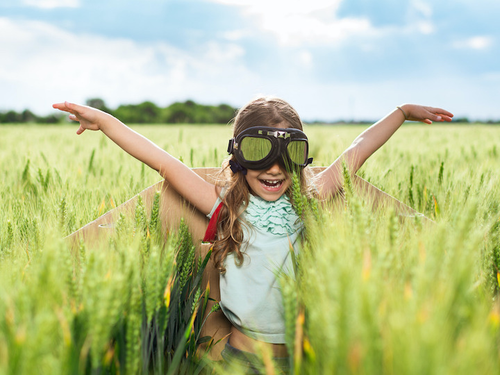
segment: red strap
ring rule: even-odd
[[[218,218],[220,211],[223,205],[222,201],[217,207],[210,220],[204,237],[202,242],[212,242],[215,240],[217,232],[217,228]]]

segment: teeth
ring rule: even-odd
[[[262,180],[262,182],[268,185],[275,186],[280,185],[282,182],[282,180]]]

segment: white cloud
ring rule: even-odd
[[[412,0],[410,4],[407,23],[401,27],[389,26],[375,27],[367,17],[338,17],[337,12],[342,0],[324,0],[290,1],[285,3],[280,0],[211,0],[209,1],[240,7],[243,15],[248,18],[254,19],[256,29],[273,35],[281,46],[328,45],[328,46],[348,43],[355,40],[359,43],[369,44],[375,39],[386,38],[391,35],[410,34],[416,33],[427,35],[435,32],[435,26],[432,20],[433,10],[430,4],[422,0]],[[248,31],[236,30],[225,35],[227,40],[239,40],[245,36],[252,34]]]
[[[218,43],[212,41],[207,43],[204,50],[204,58],[216,63],[223,63],[227,61],[232,61],[237,60],[241,58],[245,55],[245,50],[240,46],[236,44],[228,44],[222,45]]]
[[[431,17],[433,13],[432,8],[429,4],[421,0],[413,0],[411,4],[416,11],[424,17],[426,18],[430,18]]]
[[[339,42],[357,34],[361,34],[368,33],[371,28],[370,22],[366,19],[357,19],[353,18],[335,19],[327,22],[316,17],[307,15],[292,14],[280,19],[274,18],[269,14],[261,15],[261,26],[263,29],[273,33],[280,43],[284,45],[299,45],[306,42],[322,44],[323,43]]]
[[[23,4],[29,6],[46,9],[50,9],[63,7],[76,8],[80,7],[80,0],[23,0]]]
[[[292,1],[284,2],[281,0],[211,0],[214,2],[228,5],[239,6],[247,8],[251,13],[262,14],[269,12],[273,13],[292,14],[297,14],[310,13],[329,8],[337,9],[342,0],[320,0],[298,1]]]
[[[428,35],[434,33],[436,28],[432,18],[433,14],[433,9],[431,5],[425,1],[421,0],[411,0],[407,16],[408,21],[407,26],[400,31],[411,33],[416,32],[420,34]]]
[[[365,18],[346,18],[340,19],[336,17],[336,13],[342,0],[317,0],[284,2],[277,0],[212,0],[216,2],[241,7],[245,16],[254,17],[257,21],[257,27],[266,32],[272,33],[281,45],[300,45],[304,43],[311,43],[318,44],[339,42],[357,34],[368,34],[373,31],[370,22]]]
[[[213,42],[206,44],[198,51],[188,53],[165,43],[144,44],[125,39],[109,38],[93,35],[80,35],[71,33],[43,22],[27,21],[12,21],[6,18],[0,18],[0,49],[4,52],[0,61],[0,110],[29,108],[40,114],[50,112],[50,107],[53,102],[64,100],[82,101],[90,97],[103,97],[111,107],[123,103],[135,103],[145,100],[152,100],[161,106],[176,100],[190,98],[210,103],[217,103],[226,100],[228,88],[249,85],[260,79],[247,70],[242,60],[245,52],[240,46],[233,43],[220,44]]]
[[[230,41],[238,41],[242,39],[247,36],[251,35],[248,31],[240,29],[238,30],[227,31],[221,34],[222,38],[223,38]]]
[[[312,54],[308,51],[307,50],[303,50],[298,53],[298,58],[300,62],[304,67],[309,68],[313,65],[313,58]]]
[[[459,49],[466,49],[483,50],[488,48],[492,46],[494,41],[492,37],[488,36],[477,36],[469,38],[463,40],[455,41],[452,46]]]
[[[422,34],[426,35],[431,34],[435,31],[435,27],[433,23],[429,21],[420,21],[415,24],[416,29]]]

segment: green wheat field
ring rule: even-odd
[[[481,125],[455,126],[409,125],[404,126],[359,171],[360,176],[433,220],[400,216],[391,206],[372,210],[368,201],[346,187],[346,200],[334,209],[298,199],[307,219],[306,239],[299,258],[296,281],[281,279],[286,314],[287,340],[293,374],[498,374],[500,367],[500,145],[500,127]],[[0,374],[184,374],[233,373],[206,359],[198,345],[213,345],[209,337],[200,337],[207,291],[201,289],[200,280],[206,259],[196,256],[186,227],[166,236],[160,229],[157,199],[150,214],[139,201],[133,217],[121,216],[109,241],[98,247],[83,243],[74,249],[63,238],[161,179],[158,174],[123,152],[102,134],[88,131],[76,137],[76,126],[6,126],[0,126]],[[221,166],[231,133],[230,126],[142,126],[135,129],[192,167]],[[315,166],[329,165],[365,127],[361,126],[307,126]],[[275,373],[267,353],[261,353],[268,373]]]

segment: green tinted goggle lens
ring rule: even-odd
[[[271,140],[264,138],[250,137],[246,137],[241,140],[240,149],[242,154],[245,160],[250,161],[259,161],[263,159],[271,152],[272,147]]]
[[[241,140],[240,149],[242,155],[245,160],[253,162],[262,160],[270,154],[273,145],[269,139],[257,137],[246,137]],[[307,145],[305,141],[291,141],[286,148],[291,161],[298,165],[302,165],[306,162],[307,152]]]
[[[307,155],[307,149],[306,142],[304,141],[291,141],[288,145],[287,150],[290,158],[292,162],[298,165],[301,165],[305,163]]]

